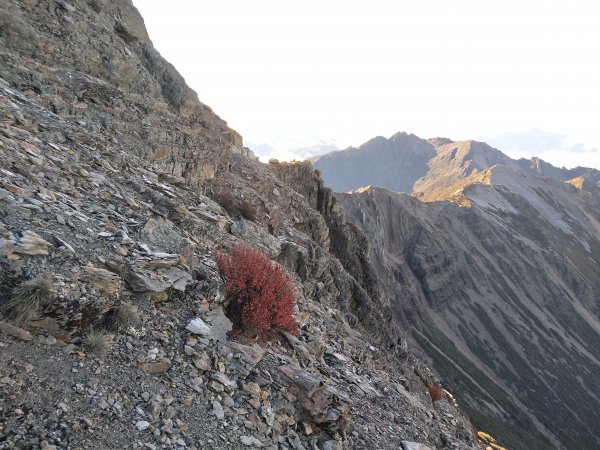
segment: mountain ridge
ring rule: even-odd
[[[410,341],[458,393],[477,426],[489,429],[511,448],[593,448],[599,444],[594,428],[600,417],[595,417],[600,363],[597,349],[600,344],[600,225],[597,171],[591,169],[556,169],[536,159],[528,168],[524,160],[512,160],[486,144],[469,141],[459,143],[437,140],[436,157],[429,161],[427,174],[415,181],[413,194],[397,193],[377,185],[378,179],[368,180],[371,187],[338,194],[345,216],[363,230],[370,240],[372,260],[386,296],[392,299],[393,320],[409,330]],[[577,437],[563,431],[578,429]],[[567,178],[577,172],[578,178]]]
[[[345,192],[369,185],[384,187],[393,191],[413,193],[424,200],[436,200],[435,196],[431,196],[432,190],[453,184],[468,177],[475,171],[480,171],[497,164],[505,165],[526,173],[548,176],[564,181],[581,176],[594,183],[600,182],[600,171],[592,168],[576,167],[571,169],[557,168],[537,157],[515,160],[485,143],[472,140],[464,141],[455,141],[445,138],[422,139],[412,134],[398,132],[388,139],[379,136],[370,140],[358,147],[352,147],[325,155],[311,160],[316,169],[320,171],[327,185],[337,192]],[[381,177],[382,170],[387,174]],[[377,159],[384,158],[383,162]]]

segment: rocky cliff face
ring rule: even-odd
[[[373,263],[386,295],[393,299],[394,320],[411,330],[410,338],[460,397],[478,426],[491,430],[511,448],[596,448],[600,443],[597,428],[600,381],[600,264],[600,199],[595,184],[582,177],[567,183],[552,178],[534,176],[507,166],[496,166],[472,174],[452,172],[447,176],[451,185],[428,184],[432,190],[419,193],[419,197],[440,198],[445,191],[450,201],[423,202],[414,197],[376,188],[363,189],[339,196],[345,215],[365,231],[370,240]],[[430,169],[442,167],[440,160],[455,143],[443,145]],[[478,158],[490,162],[488,150]],[[480,166],[477,157],[467,166]],[[458,145],[456,157],[466,149]],[[425,186],[423,179],[414,186]]]
[[[54,114],[82,123],[84,127],[106,133],[127,151],[156,164],[165,171],[194,183],[210,178],[227,169],[229,153],[243,151],[241,137],[199,100],[172,65],[165,61],[154,48],[146,32],[142,18],[129,1],[80,1],[71,2],[7,1],[0,8],[0,28],[2,32],[2,46],[0,75],[14,88],[28,95],[30,99]]]
[[[340,216],[335,198],[308,165],[263,165],[242,147],[240,137],[199,100],[175,70],[152,47],[141,18],[129,0],[80,1],[38,0],[3,2],[0,11],[0,448],[198,448],[339,449],[343,448],[464,449],[479,447],[474,430],[449,393],[432,390],[440,383],[424,364],[402,350],[399,327],[390,324],[391,312],[375,281],[364,234]],[[260,248],[289,268],[297,291],[300,335],[283,334],[273,343],[258,343],[231,336],[220,278],[212,256],[217,249],[242,242]]]

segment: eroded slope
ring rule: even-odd
[[[504,166],[496,166],[471,176],[470,181],[455,185],[452,199],[467,207],[448,202],[423,203],[412,197],[376,188],[339,196],[346,214],[366,232],[371,242],[372,259],[388,296],[395,299],[395,319],[412,329],[412,339],[466,403],[477,425],[491,429],[513,448],[593,448],[599,445],[597,433],[600,369],[600,240],[599,199],[597,195],[553,179],[530,176]]]

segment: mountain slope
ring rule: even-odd
[[[243,152],[241,136],[233,130],[208,107],[199,101],[196,93],[188,87],[183,78],[154,48],[147,34],[142,17],[129,0],[88,2],[76,1],[37,4],[31,1],[3,3],[0,10],[0,25],[3,31],[0,52],[0,75],[14,88],[26,93],[32,100],[56,114],[85,122],[91,127],[111,134],[126,150],[158,165],[162,168],[193,183],[197,183],[225,170],[229,152]]]
[[[423,203],[413,197],[375,188],[339,195],[346,216],[365,231],[371,242],[371,255],[386,294],[394,299],[394,319],[410,329],[412,340],[466,404],[477,426],[492,430],[512,448],[594,448],[600,445],[597,433],[600,382],[600,234],[600,196],[554,179],[529,175],[510,167],[497,165],[472,175],[446,189],[448,201]],[[448,178],[461,180],[465,173]]]
[[[391,323],[391,311],[374,276],[364,233],[341,217],[337,200],[309,164],[261,164],[242,146],[240,136],[198,99],[179,74],[153,49],[138,13],[129,0],[12,0],[0,3],[0,448],[97,449],[145,448],[268,449],[288,448],[475,449],[478,440],[465,413],[439,387],[439,381],[422,362],[404,351],[399,325]],[[243,243],[258,248],[288,269],[297,295],[298,336],[280,333],[273,342],[258,342],[235,333],[227,314],[229,302],[213,257],[218,250]],[[439,388],[433,397],[428,386]]]

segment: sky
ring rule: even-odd
[[[600,168],[600,29],[594,1],[514,1],[490,2],[455,0],[409,2],[336,0],[291,2],[279,0],[240,0],[200,1],[178,0],[133,0],[143,17],[154,45],[179,71],[203,101],[242,135],[247,146],[262,149],[262,156],[286,159],[309,153],[323,145],[340,147],[357,146],[375,136],[390,136],[401,130],[426,138],[441,136],[456,140],[471,139],[484,140],[513,156],[539,156],[561,166],[587,165]]]

